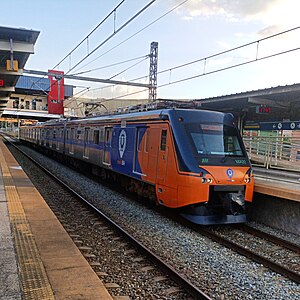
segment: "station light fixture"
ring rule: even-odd
[[[9,71],[13,71],[17,72],[18,70],[18,61],[16,60],[6,60],[6,70]]]

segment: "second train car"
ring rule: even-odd
[[[91,165],[94,173],[98,173],[103,177],[109,177],[128,189],[155,201],[159,204],[171,208],[177,209],[183,217],[195,223],[204,224],[240,223],[246,221],[246,204],[252,201],[254,182],[251,166],[240,134],[234,123],[234,115],[218,112],[195,110],[169,109],[105,116],[101,116],[72,120],[51,121],[33,126],[25,126],[20,128],[20,139],[31,143],[74,161],[83,161]]]

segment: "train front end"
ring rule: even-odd
[[[182,172],[190,176],[181,176],[181,182],[178,189],[178,202],[181,207],[181,213],[183,217],[197,224],[212,224],[241,223],[247,221],[246,204],[251,202],[254,188],[254,180],[251,167],[242,139],[238,130],[234,124],[234,118],[232,114],[225,114],[216,112],[200,111],[194,111],[189,115],[184,112],[179,112],[177,116],[175,131],[178,130],[174,135],[177,142],[177,151],[181,161]],[[179,141],[183,141],[184,144],[180,145]]]

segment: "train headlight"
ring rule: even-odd
[[[246,177],[244,180],[245,183],[250,183],[250,179],[251,181],[250,177]]]
[[[208,178],[207,181],[208,183],[212,183],[212,179],[210,178]]]
[[[202,183],[206,183],[207,179],[206,178],[202,178],[201,181]]]

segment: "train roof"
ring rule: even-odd
[[[75,122],[79,122],[92,123],[96,121],[120,121],[124,120],[128,121],[133,120],[157,120],[162,119],[160,120],[172,119],[175,115],[176,117],[182,114],[192,119],[201,117],[208,118],[219,118],[223,120],[224,116],[229,115],[221,112],[203,110],[187,109],[177,109],[171,108],[173,109],[165,109],[137,112],[121,114],[97,116],[69,121],[72,123]]]
[[[101,121],[106,122],[119,122],[124,121],[143,120],[147,121],[154,120],[170,120],[171,122],[176,119],[176,120],[180,117],[186,121],[193,122],[199,122],[200,118],[202,120],[213,122],[223,122],[226,116],[232,116],[228,119],[234,118],[231,114],[213,111],[194,109],[180,109],[172,108],[170,109],[162,109],[128,113],[109,115],[96,116],[70,120],[70,119],[51,120],[37,125],[48,126],[58,126],[66,123],[71,124],[82,124],[80,123],[90,124]]]

